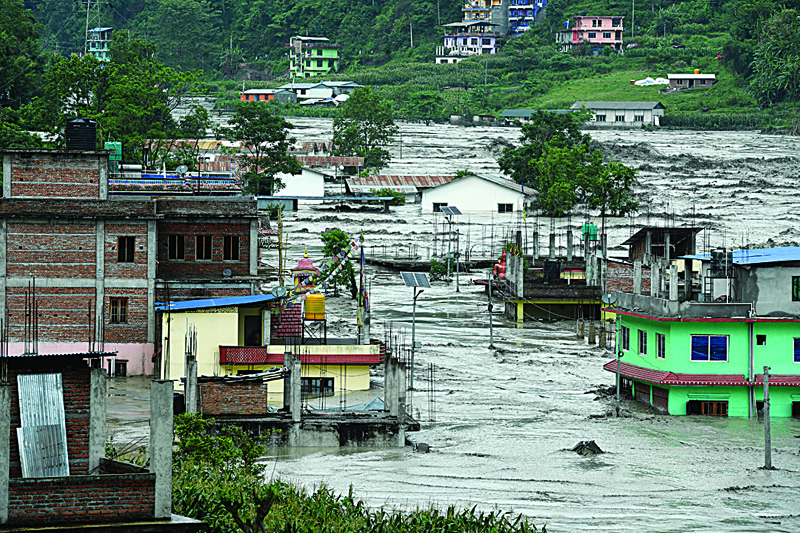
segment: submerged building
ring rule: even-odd
[[[697,414],[723,416],[756,417],[763,406],[763,389],[765,366],[769,374],[771,416],[800,417],[800,246],[758,250],[716,251],[703,255],[686,255],[679,258],[684,274],[680,280],[677,263],[670,265],[667,277],[666,267],[656,263],[651,266],[651,291],[642,290],[639,276],[632,291],[618,292],[614,311],[618,314],[618,346],[621,357],[620,376],[635,398],[663,412],[675,415]],[[603,367],[610,372],[617,372],[617,360],[612,360]]]

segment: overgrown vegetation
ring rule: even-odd
[[[340,287],[348,289],[353,299],[357,299],[358,287],[356,283],[355,272],[352,262],[346,259],[347,254],[350,252],[351,248],[350,244],[351,240],[347,233],[340,229],[336,228],[332,228],[322,232],[320,237],[323,243],[322,253],[327,258],[340,257],[339,266],[332,267],[338,270],[327,279],[326,283],[331,284],[336,295]]]
[[[390,188],[386,188],[372,189],[370,195],[378,197],[390,197],[394,198],[390,201],[390,206],[396,206],[405,205],[406,201],[405,197],[402,193]],[[378,204],[382,204],[382,201],[375,201],[371,203]]]

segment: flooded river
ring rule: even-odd
[[[612,386],[615,377],[601,369],[612,353],[575,339],[573,323],[525,323],[523,328],[502,319],[500,301],[495,301],[494,349],[490,349],[486,296],[471,284],[471,276],[485,278],[485,272],[462,276],[460,292],[439,282],[424,292],[417,302],[416,336],[424,345],[417,353],[413,413],[422,423],[422,430],[409,436],[432,447],[427,455],[408,448],[284,450],[267,458],[276,476],[312,488],[324,483],[344,494],[352,484],[355,494],[373,506],[388,505],[405,509],[452,504],[521,513],[552,532],[619,531],[797,532],[800,526],[800,420],[772,420],[774,472],[758,469],[764,462],[763,423],[739,419],[661,416],[634,402],[624,402],[625,418],[609,418],[612,401],[591,391]],[[641,168],[639,188],[648,207],[635,223],[665,224],[709,226],[710,246],[773,241],[780,244],[798,242],[798,139],[745,133],[647,132],[591,132],[614,158]],[[498,173],[490,145],[497,137],[515,143],[520,130],[509,128],[472,128],[402,124],[402,141],[392,149],[395,159],[385,174],[451,174],[466,167],[477,173]],[[287,216],[286,229],[292,245],[290,267],[300,258],[306,244],[311,258],[319,258],[319,232],[335,225],[355,235],[363,229],[368,245],[433,247],[433,214],[421,213],[419,205],[405,205],[388,214],[353,211],[340,214],[327,210],[306,208]],[[396,274],[370,268],[374,337],[382,337],[385,323],[410,334],[412,294]],[[475,254],[498,252],[503,231],[523,225],[530,236],[536,219],[521,222],[517,214],[482,216],[467,213],[463,218]],[[131,378],[115,385],[109,418],[125,439],[136,433],[124,429],[146,411],[140,384]],[[318,119],[293,119],[297,140],[329,140],[332,122]],[[352,301],[335,297],[329,303],[335,334],[352,333]],[[607,220],[612,250],[631,233],[630,219]],[[567,450],[580,441],[592,439],[607,453],[585,458]],[[428,364],[435,364],[434,397],[429,394]],[[373,375],[374,395],[381,395],[382,375]],[[543,233],[550,221],[540,220]]]

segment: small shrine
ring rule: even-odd
[[[308,257],[307,248],[306,248],[303,259],[301,258],[297,266],[291,269],[292,275],[294,279],[294,291],[297,293],[304,293],[312,290],[316,287],[310,280],[319,276],[320,270],[313,265],[313,261]]]

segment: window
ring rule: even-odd
[[[237,235],[232,236],[226,235],[223,239],[223,260],[239,261],[239,236]]]
[[[638,330],[638,349],[639,355],[643,356],[647,354],[647,332],[644,330]]]
[[[448,203],[438,203],[434,202],[433,205],[433,212],[440,212],[441,208],[448,205]]]
[[[597,27],[602,27],[602,22],[603,22],[602,20],[598,20],[597,23]]]
[[[597,20],[592,20],[592,27],[596,27],[597,25]]]
[[[634,118],[634,122],[644,122],[644,116],[642,115],[635,115]]]
[[[630,349],[630,328],[626,326],[621,326],[621,349],[626,351]]]
[[[485,46],[491,46],[491,39],[485,38],[482,39],[482,44]]]
[[[301,377],[301,394],[305,395],[326,396],[332,396],[334,393],[334,382],[333,378],[319,378]]]
[[[794,338],[794,362],[796,363],[800,363],[800,338]]]
[[[470,42],[473,45],[477,45],[478,43],[478,39],[476,38],[472,38],[471,37]]]
[[[185,260],[185,237],[182,235],[168,235],[168,260]]]
[[[665,335],[656,333],[657,345],[657,359],[665,359]]]
[[[589,32],[588,37],[588,38],[592,39],[596,38],[596,33],[594,32]]]
[[[611,39],[611,34],[610,32],[606,32],[604,33],[603,34],[603,38],[606,39]]]
[[[322,65],[323,61],[321,60],[317,60],[316,62],[316,66],[318,67],[322,67]]]
[[[317,49],[316,51],[316,55],[318,56],[322,56],[323,53],[321,49]]]
[[[691,335],[691,361],[728,361],[728,336],[702,335]]]
[[[498,213],[504,213],[513,212],[513,204],[509,203],[499,203],[498,206]]]
[[[209,235],[198,235],[196,238],[196,252],[195,254],[196,260],[212,260],[212,237]]]
[[[606,115],[596,115],[596,121],[599,122],[606,122]]]
[[[792,301],[800,301],[800,276],[792,276]]]
[[[706,80],[699,80],[698,83],[700,85],[704,85],[706,84]]]
[[[118,263],[134,263],[135,237],[118,237]]]
[[[623,115],[615,115],[615,121],[618,122],[625,122],[625,116]]]
[[[762,345],[766,345],[766,335],[756,335],[756,341],[757,345],[761,346]]]
[[[113,324],[127,323],[127,318],[128,298],[110,298],[111,316],[109,321]]]
[[[698,401],[696,400],[687,402],[687,415],[695,414],[709,416],[727,416],[728,401]]]

